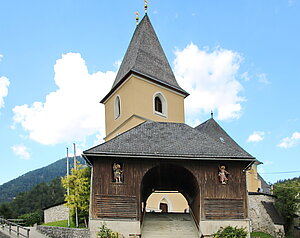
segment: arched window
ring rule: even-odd
[[[153,105],[154,113],[161,116],[166,117],[167,117],[167,102],[163,94],[159,92],[153,95]]]
[[[155,111],[158,112],[162,113],[162,104],[161,100],[157,95],[155,98]]]
[[[121,105],[120,98],[118,95],[115,99],[115,105],[114,107],[115,111],[114,109],[115,113],[115,119],[119,118],[121,113]]]

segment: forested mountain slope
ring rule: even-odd
[[[63,158],[49,165],[29,172],[0,186],[0,203],[12,201],[14,197],[18,194],[29,190],[35,186],[41,183],[45,182],[47,183],[56,178],[64,176],[66,173],[66,158]],[[78,156],[77,159],[80,163],[85,163],[83,158]],[[73,165],[73,158],[70,158],[69,165],[70,163],[70,169]]]

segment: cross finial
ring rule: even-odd
[[[139,15],[138,11],[135,12],[136,16],[136,25],[138,25],[139,19]]]
[[[213,110],[211,110],[211,118],[213,118]]]
[[[148,8],[148,0],[144,0],[144,6],[145,14],[147,14]]]

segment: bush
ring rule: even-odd
[[[228,226],[224,228],[222,227],[215,233],[213,234],[213,238],[246,238],[248,233],[245,229],[246,228],[240,228]]]
[[[100,227],[100,231],[97,233],[97,237],[100,238],[124,238],[124,236],[116,232],[113,232],[111,229],[107,228],[107,227],[105,223]]]
[[[41,213],[39,212],[33,212],[35,213],[30,213],[22,215],[17,218],[22,219],[23,219],[25,223],[25,226],[33,226],[35,224],[39,224],[41,223],[43,218]]]

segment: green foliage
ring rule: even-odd
[[[274,184],[274,188],[273,192],[277,197],[275,204],[276,207],[280,212],[284,218],[286,224],[285,227],[285,232],[288,233],[293,223],[294,214],[295,214],[300,211],[300,178],[293,178],[295,179],[283,180],[285,181],[280,181]]]
[[[0,205],[0,217],[2,217],[6,219],[13,218],[13,210],[12,212],[10,205],[8,203],[4,203]]]
[[[274,237],[268,234],[261,232],[253,232],[249,235],[252,237],[259,238],[274,238]]]
[[[42,215],[42,209],[49,206],[59,203],[63,202],[64,198],[65,191],[63,187],[59,178],[53,180],[49,183],[42,183],[34,187],[29,191],[19,194],[16,197],[13,201],[9,203],[5,203],[0,205],[0,216],[7,218],[15,218],[25,214],[29,214],[33,213],[38,212]]]
[[[65,177],[61,180],[64,188],[67,190],[69,189],[69,194],[65,194],[65,200],[67,203],[67,205],[71,210],[72,217],[74,217],[75,209],[77,209],[79,219],[85,223],[89,213],[89,209],[90,187],[90,168],[87,167],[82,169],[82,165],[78,164],[76,169],[73,168],[70,175]]]
[[[107,228],[106,224],[104,222],[104,225],[103,223],[99,229],[101,230],[97,233],[97,237],[100,238],[124,238],[124,236],[116,232],[113,232],[111,229]]]
[[[246,228],[240,228],[228,226],[224,228],[221,227],[217,232],[213,234],[213,238],[246,238],[248,233],[247,232],[245,229]]]
[[[25,214],[18,217],[19,219],[23,219],[25,223],[25,226],[33,226],[35,224],[40,224],[42,222],[43,218],[43,213],[37,211],[37,212]]]
[[[9,202],[15,199],[17,195],[23,192],[29,191],[31,189],[35,186],[41,183],[48,183],[55,178],[64,176],[66,173],[66,158],[57,161],[45,167],[31,171],[27,173],[0,186],[0,204],[5,202]],[[77,157],[77,159],[80,163],[84,163],[83,157]],[[70,169],[73,165],[73,161],[71,159],[69,163],[70,165]]]

